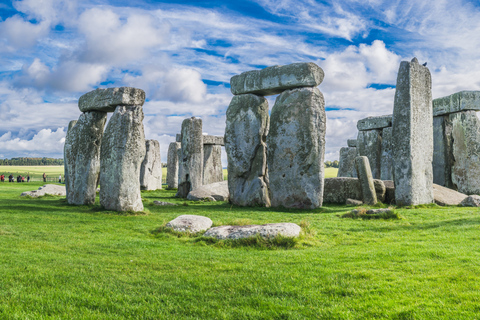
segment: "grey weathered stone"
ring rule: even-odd
[[[386,187],[383,181],[378,179],[373,179],[375,192],[377,199],[377,201],[383,202],[385,201],[386,193]]]
[[[433,184],[434,202],[439,205],[443,206],[448,205],[458,205],[468,196],[451,189],[435,184]]]
[[[92,111],[81,114],[76,124],[68,132],[65,140],[64,151],[64,157],[66,172],[66,179],[67,201],[69,204],[82,205],[91,205],[95,203],[96,189],[98,184],[100,169],[100,148],[104,131],[107,115],[105,112]]]
[[[350,147],[357,147],[357,140],[355,139],[348,139],[347,142],[347,146]]]
[[[380,179],[381,175],[381,167],[382,145],[382,139],[381,130],[369,130],[367,131],[359,131],[357,138],[357,151],[359,156],[366,156],[369,160],[373,177],[376,179]]]
[[[68,173],[68,168],[67,163],[68,165],[67,156],[65,152],[66,151],[65,144],[64,145],[64,178],[66,190],[67,194],[68,194],[68,184],[69,186],[68,178],[69,174]],[[77,122],[77,120],[71,120],[69,123],[66,134],[65,142],[67,140],[68,134],[68,133],[72,127],[73,128]]]
[[[181,143],[182,139],[182,135],[180,134],[176,134],[176,142],[177,142]]]
[[[480,207],[480,196],[478,195],[471,195],[467,197],[460,203],[461,206],[472,207]]]
[[[324,73],[322,69],[314,63],[295,63],[282,66],[273,66],[260,70],[256,70],[245,72],[239,75],[233,76],[230,81],[231,88],[231,92],[235,95],[251,93],[264,96],[278,94],[285,90],[303,87],[316,87],[323,81]]]
[[[380,180],[393,180],[393,161],[392,138],[392,128],[390,127],[382,129],[381,155],[380,164]]]
[[[433,100],[433,116],[443,115],[463,111],[469,110],[473,110],[480,111],[480,91],[461,91],[445,97],[440,98]]]
[[[364,156],[360,156],[355,159],[355,164],[361,186],[363,202],[370,205],[373,205],[377,203],[377,199],[375,190],[375,186],[372,175],[368,158]]]
[[[393,126],[392,125],[392,115],[385,115],[381,116],[375,116],[369,117],[362,119],[357,122],[357,129],[360,131],[379,129],[380,129]]]
[[[176,196],[186,198],[189,192],[194,189],[200,187],[203,183],[203,163],[204,157],[203,148],[202,119],[193,117],[185,119],[182,123],[182,140],[181,157],[179,157],[179,167],[182,167],[179,171],[178,186],[178,190]]]
[[[337,173],[337,177],[357,177],[357,173],[355,167],[355,159],[357,156],[357,148],[353,147],[343,147],[340,149],[339,168]]]
[[[178,153],[181,152],[181,143],[177,142],[171,142],[169,146],[167,157],[167,188],[170,189],[178,188],[178,178],[179,162]]]
[[[371,209],[366,211],[366,214],[370,215],[373,214],[377,214],[375,215],[382,214],[386,214],[393,213],[393,210],[388,208],[380,208],[378,209]]]
[[[316,88],[301,88],[285,91],[278,96],[271,112],[270,127],[267,142],[268,147],[267,156],[271,205],[275,207],[280,206],[292,208],[316,208],[321,206],[323,201],[324,158],[326,123],[325,104],[323,94]]]
[[[126,105],[131,106],[135,105],[142,106],[145,100],[145,92],[140,89],[129,87],[118,87],[116,88],[111,88],[103,89],[99,88],[83,95],[79,98],[78,104],[80,111],[84,112],[91,111],[113,112],[118,105]]]
[[[216,145],[223,146],[225,145],[224,140],[224,136],[220,136],[204,135],[203,138],[203,144],[206,145]]]
[[[382,181],[384,184],[386,190],[385,195],[385,199],[383,202],[387,204],[395,204],[395,190],[394,181],[390,180],[382,180]]]
[[[146,140],[145,143],[146,150],[145,157],[141,165],[140,170],[140,184],[141,190],[153,190],[162,189],[162,167],[160,151],[160,143],[156,140]]]
[[[341,177],[339,178],[326,178],[324,181],[324,203],[334,203],[345,204],[347,199],[363,200],[362,191],[360,182],[358,178]],[[387,197],[388,189],[383,181],[377,179],[373,179],[374,187],[376,194],[377,199],[382,199],[382,197]]]
[[[201,186],[193,190],[188,194],[187,199],[193,201],[200,201],[206,198],[211,198],[215,201],[228,201],[229,197],[228,185],[228,181],[221,181],[223,182],[218,182],[206,185]]]
[[[204,159],[203,163],[204,167],[203,172],[203,184],[205,185],[223,181],[224,179],[223,174],[223,170],[221,158],[221,146],[219,145],[207,144],[206,146],[204,143]]]
[[[433,149],[433,126],[431,87],[431,76],[428,68],[419,64],[415,57],[411,62],[401,62],[397,78],[394,106],[392,139],[393,147],[395,194],[397,205],[413,205],[433,203],[433,191],[432,187],[433,179],[432,167]]]
[[[225,146],[228,159],[228,183],[230,195],[230,202],[237,205],[244,206],[254,206],[259,205],[266,206],[270,206],[270,200],[268,194],[268,182],[266,158],[266,145],[265,143],[269,125],[268,104],[267,99],[251,94],[246,94],[233,97],[226,113]]]
[[[274,236],[294,237],[298,237],[302,228],[296,224],[292,223],[271,223],[273,224],[257,225],[235,226],[220,226],[209,229],[204,235],[206,237],[213,237],[219,239],[237,239],[253,237],[259,235],[265,238],[276,237]]]
[[[174,203],[159,201],[153,201],[154,205],[161,206],[176,206],[176,204]]]
[[[195,233],[207,230],[212,226],[212,220],[207,217],[195,215],[181,215],[166,224],[166,227],[171,228],[176,231],[182,232],[186,232]]]
[[[349,199],[346,199],[345,205],[350,206],[358,206],[363,204],[364,203],[360,200],[358,200],[347,198]]]
[[[440,116],[433,117],[433,139],[434,143],[433,160],[433,183],[453,189],[456,189],[452,180],[452,168],[455,161],[453,153],[452,138],[452,124],[448,115]]]
[[[52,184],[48,184],[38,188],[38,190],[29,191],[21,193],[21,196],[39,197],[47,194],[50,195],[61,196],[65,196],[66,194],[66,190],[65,186],[61,186]]]
[[[100,194],[100,203],[105,209],[119,211],[140,211],[144,209],[140,192],[140,167],[145,157],[145,140],[143,122],[144,114],[141,106],[118,106],[113,114],[106,127],[101,147]]]
[[[71,120],[69,123],[67,131],[67,135],[68,133],[68,131],[76,125],[77,121],[78,120]]]

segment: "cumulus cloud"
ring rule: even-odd
[[[11,157],[15,157],[19,153],[20,153],[26,156],[43,156],[47,154],[57,157],[62,157],[65,138],[64,126],[53,131],[50,129],[43,129],[34,135],[32,139],[26,140],[17,137],[13,138],[12,132],[8,132],[0,136],[0,149],[4,155],[11,155]]]
[[[33,23],[26,21],[18,15],[15,15],[11,17],[0,23],[0,36],[6,39],[8,44],[14,49],[28,48],[35,45],[38,39],[47,35],[49,31],[50,25],[48,22]]]

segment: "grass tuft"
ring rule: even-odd
[[[211,245],[218,248],[234,248],[245,247],[252,248],[260,250],[292,249],[296,247],[299,241],[297,238],[287,237],[282,236],[268,237],[265,238],[259,235],[255,235],[257,236],[239,239],[228,239],[220,240],[215,238],[209,237],[199,237],[193,240],[195,243],[200,242]]]
[[[372,214],[366,214],[369,209],[362,207],[359,208],[351,211],[342,215],[341,218],[347,218],[356,219],[369,220],[383,219],[385,220],[394,219],[398,220],[403,218],[391,208],[388,209],[391,209],[385,212],[384,212]]]

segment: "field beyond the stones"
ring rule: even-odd
[[[0,183],[0,319],[327,319],[475,319],[480,311],[480,212],[478,208],[424,206],[414,209],[396,209],[402,220],[369,220],[340,218],[352,208],[330,205],[314,210],[295,210],[260,208],[240,208],[221,202],[185,202],[174,197],[175,191],[142,192],[146,211],[135,216],[102,210],[98,205],[93,207],[68,205],[63,197],[46,196],[38,199],[19,197],[21,192],[38,188],[44,182],[22,183]],[[195,214],[210,217],[215,225],[293,222],[303,226],[303,236],[296,242],[279,242],[278,246],[255,241],[238,244],[230,242],[213,242],[201,237],[187,237],[161,231],[160,227],[181,214]],[[180,206],[153,206],[153,200],[174,202]]]

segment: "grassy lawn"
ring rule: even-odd
[[[480,209],[432,206],[421,208],[396,210],[403,218],[399,220],[368,220],[339,218],[351,208],[329,205],[320,209],[307,211],[258,208],[238,208],[222,202],[187,203],[176,207],[152,206],[154,199],[184,204],[183,200],[174,198],[174,191],[143,192],[145,214],[128,215],[102,210],[98,207],[69,206],[62,197],[24,198],[18,196],[23,191],[35,189],[44,183],[12,184],[6,183],[0,185],[0,319],[325,319],[476,319],[480,311]],[[165,223],[181,214],[196,214],[210,217],[215,225],[284,222],[294,222],[304,226],[304,234],[293,249],[266,250],[258,247],[230,247],[205,241],[199,237],[178,237],[169,233],[154,233]]]

